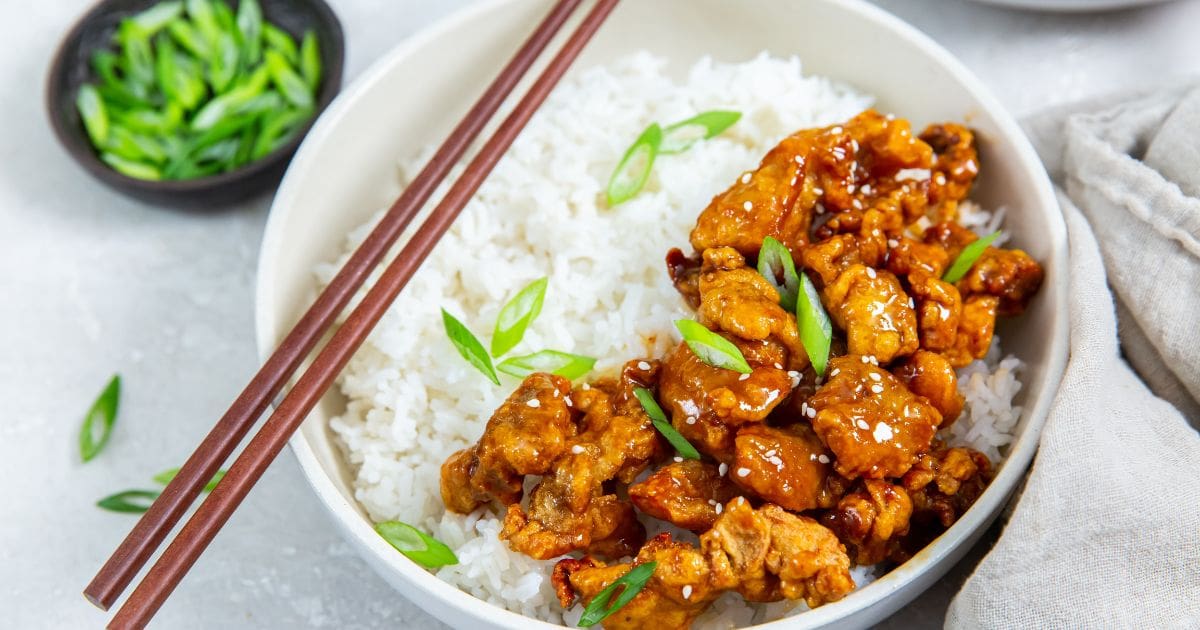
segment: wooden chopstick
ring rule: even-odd
[[[84,590],[85,598],[105,611],[113,604],[219,469],[347,304],[370,273],[380,262],[435,190],[582,1],[559,0],[415,178],[292,329],[142,517]]]
[[[325,346],[238,457],[223,478],[184,526],[108,625],[113,629],[141,628],[146,625],[299,426],[463,208],[619,1],[600,0],[512,111],[421,226]]]

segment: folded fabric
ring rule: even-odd
[[[1200,628],[1200,434],[1190,425],[1200,425],[1200,182],[1200,89],[1176,89],[1141,95],[1117,97],[1050,111],[1028,122],[1026,127],[1056,184],[1070,239],[1070,359],[1025,487],[999,540],[953,600],[944,625],[949,628]]]

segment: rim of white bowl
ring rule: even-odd
[[[757,628],[819,628],[871,607],[890,596],[958,548],[992,521],[1031,463],[1053,396],[1067,363],[1067,318],[1058,316],[1050,333],[1051,352],[1045,372],[1047,392],[1026,411],[1030,419],[990,484],[970,511],[909,561],[839,601],[797,615],[753,626]],[[274,350],[277,331],[273,321],[276,305],[275,266],[282,243],[280,226],[287,220],[295,194],[292,185],[342,119],[398,63],[418,49],[468,22],[515,0],[487,0],[448,15],[394,47],[345,88],[318,119],[294,156],[272,203],[260,249],[255,306],[256,342],[261,361]],[[471,617],[515,630],[562,627],[501,608],[448,584],[393,550],[334,485],[302,432],[296,432],[289,443],[308,482],[343,531],[374,566],[378,563],[403,576],[412,588]],[[1061,313],[1067,306],[1066,229],[1049,181],[1032,146],[1010,114],[957,58],[907,22],[863,0],[813,0],[841,8],[892,31],[944,67],[996,122],[1002,135],[1013,144],[1028,179],[1036,183],[1040,204],[1052,213],[1047,237],[1059,282],[1045,288]]]

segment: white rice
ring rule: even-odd
[[[598,357],[597,372],[611,371],[631,357],[663,355],[676,339],[671,320],[692,315],[665,274],[663,256],[670,247],[684,247],[698,212],[745,169],[752,167],[781,138],[796,129],[844,121],[871,105],[871,98],[826,79],[802,76],[799,60],[761,56],[739,65],[700,60],[680,82],[667,76],[665,61],[641,52],[606,68],[593,68],[558,87],[346,368],[338,383],[349,407],[330,423],[355,473],[356,498],[374,520],[400,519],[424,529],[454,548],[461,563],[438,570],[440,578],[481,599],[534,618],[574,625],[580,610],[561,612],[548,579],[553,561],[538,561],[512,551],[499,538],[500,520],[483,510],[467,516],[445,513],[439,494],[439,467],[447,456],[477,440],[489,416],[515,385],[512,378],[495,387],[461,359],[444,336],[439,308],[446,307],[487,343],[499,307],[511,295],[537,277],[551,278],[543,310],[514,354],[549,348]],[[727,133],[659,161],[645,190],[627,204],[608,209],[601,201],[607,178],[627,145],[651,121],[668,123],[714,108],[741,110],[745,116]],[[998,347],[989,361],[970,365],[960,383],[970,410],[949,431],[952,442],[972,445],[997,459],[1020,413],[1010,402],[1019,387],[1016,358],[997,362]],[[743,626],[806,608],[792,603],[750,605],[731,594],[719,600],[696,626],[708,629]],[[374,220],[347,237],[346,252],[351,251],[374,225]],[[423,163],[420,155],[400,168],[402,185]],[[323,285],[347,257],[316,270]],[[994,217],[972,208],[975,230],[986,226]],[[858,568],[854,577],[860,585],[874,579],[869,568]]]

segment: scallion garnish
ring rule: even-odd
[[[152,477],[154,481],[163,485],[170,483],[179,472],[180,468],[170,468],[159,473]],[[202,492],[211,492],[223,478],[226,472],[225,470],[218,470],[204,487]]]
[[[385,540],[404,555],[418,564],[430,569],[459,563],[457,557],[449,547],[440,541],[422,532],[409,524],[398,521],[388,521],[376,524],[375,529]]]
[[[310,30],[303,35],[299,51],[299,66],[300,74],[314,92],[319,85],[322,71],[318,41],[314,32]]]
[[[685,342],[695,355],[705,363],[714,367],[732,370],[744,374],[748,374],[752,371],[739,349],[733,343],[695,321],[694,320],[676,320],[675,325],[682,335]]]
[[[579,621],[579,627],[590,627],[601,622],[613,613],[627,604],[641,591],[652,576],[657,566],[656,560],[635,566],[624,575],[602,590],[588,603]],[[617,589],[622,589],[614,601],[613,596]]]
[[[87,462],[93,458],[103,449],[109,438],[114,425],[117,414],[120,394],[121,380],[120,375],[114,375],[96,399],[84,418],[79,437],[80,454],[83,462]]]
[[[713,110],[704,112],[686,120],[675,123],[666,127],[663,131],[662,141],[659,150],[660,154],[671,154],[683,152],[692,146],[697,141],[714,137],[737,122],[742,114],[736,111]]]
[[[640,191],[649,177],[663,137],[662,128],[656,123],[651,123],[628,149],[618,164],[610,178],[607,188],[607,201],[609,206],[616,206],[630,199]]]
[[[634,389],[634,393],[642,407],[651,419],[654,426],[672,445],[681,456],[688,459],[700,460],[700,454],[669,422],[664,412],[652,395],[650,391],[644,388],[638,387]]]
[[[85,128],[94,145],[102,146],[107,142],[110,128],[107,110],[96,88],[85,83],[80,88],[76,98],[76,105]]]
[[[444,309],[442,309],[444,327],[448,337],[463,358],[497,385],[500,385],[499,380],[491,360],[482,344],[468,328]]]
[[[943,281],[950,283],[955,283],[965,276],[983,253],[1000,235],[1000,231],[996,231],[969,244],[963,249],[943,276]]]
[[[148,510],[149,506],[159,495],[159,491],[149,490],[127,490],[106,497],[97,502],[98,507],[114,512],[131,513],[142,513]]]
[[[787,248],[779,241],[769,236],[764,239],[759,252],[757,266],[759,273],[771,283],[779,293],[781,306],[789,312],[794,311],[800,282],[791,254]],[[781,276],[783,280],[781,284],[779,280]]]
[[[800,287],[796,303],[796,315],[801,341],[813,367],[818,375],[823,375],[828,362],[832,335],[832,327],[830,319],[823,306],[815,286],[806,274],[800,274]]]
[[[553,350],[543,350],[532,354],[505,359],[496,366],[499,371],[519,378],[523,378],[535,372],[549,372],[573,381],[590,372],[596,361],[594,358]]]
[[[502,307],[497,317],[491,345],[492,356],[499,357],[513,348],[521,341],[529,324],[540,314],[548,284],[548,278],[544,277],[531,283],[522,289]]]

